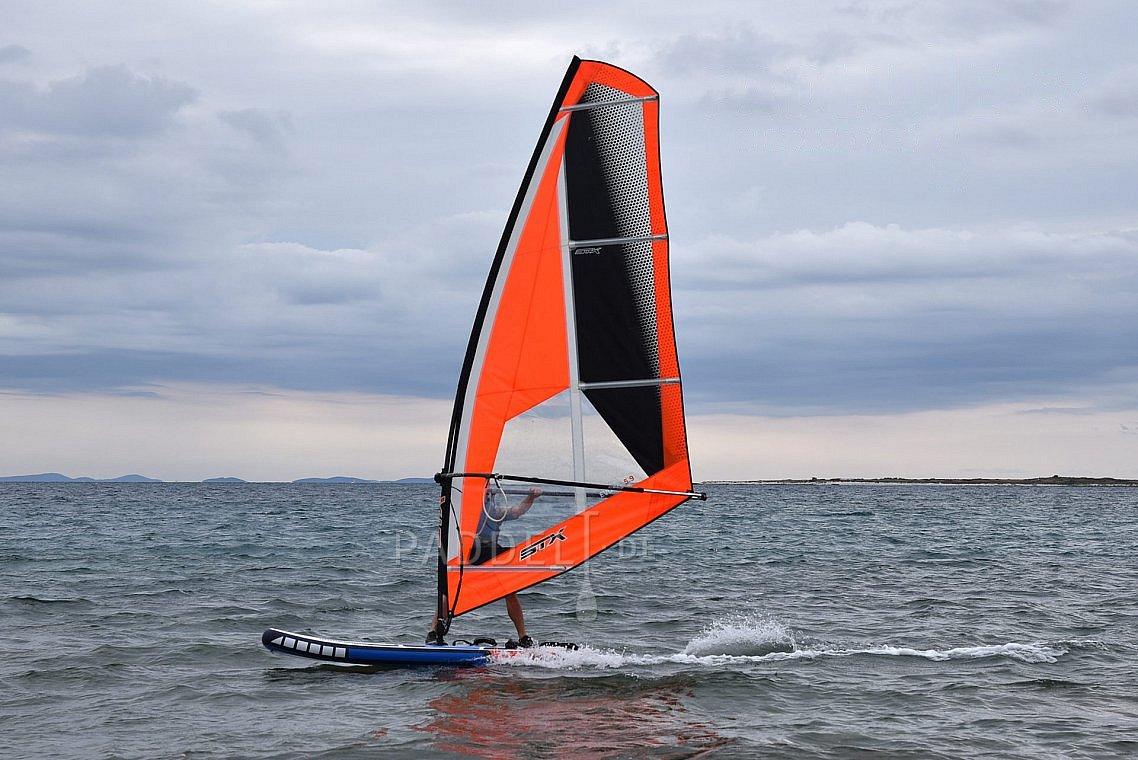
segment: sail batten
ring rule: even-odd
[[[572,569],[569,565],[511,565],[497,564],[493,566],[470,566],[465,568],[465,572],[470,573],[501,572],[522,572],[545,571],[562,573]]]
[[[595,109],[612,106],[657,101],[659,96],[649,96],[640,98],[628,98],[594,102],[582,103],[561,107],[559,112],[570,112]]]
[[[577,566],[690,498],[702,498],[692,487],[671,313],[667,230],[660,177],[657,92],[643,81],[614,65],[573,59],[535,149],[488,277],[459,383],[445,465],[437,478],[442,486],[439,581],[440,623]],[[563,487],[540,494],[502,488],[500,480]],[[489,558],[477,554],[476,547],[492,539],[501,550]]]
[[[568,243],[570,249],[591,248],[597,247],[600,248],[629,243],[638,243],[660,241],[668,241],[668,237],[665,233],[660,235],[653,235],[631,236],[615,238],[606,238],[591,240],[573,240]]]
[[[680,378],[675,377],[671,378],[657,378],[634,380],[627,380],[607,382],[579,383],[579,387],[583,390],[588,389],[615,388],[629,388],[675,384],[680,384]]]
[[[561,485],[577,488],[597,489],[609,493],[622,492],[645,493],[684,496],[701,500],[705,500],[707,495],[703,492],[650,489],[636,486],[625,486],[610,484],[593,483],[570,480],[562,480],[533,476],[496,473],[440,473],[439,477],[449,479],[472,478],[478,478],[486,480],[524,482],[539,484]]]

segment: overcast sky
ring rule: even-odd
[[[549,105],[572,54],[605,60],[640,74],[661,92],[662,158],[672,246],[673,285],[695,478],[1104,475],[1138,477],[1138,6],[1126,1],[1015,0],[577,3],[543,10],[530,1],[380,3],[373,0],[214,2],[6,0],[0,30],[0,475],[53,471],[104,478],[134,472],[170,480],[226,475],[269,480],[336,474],[380,479],[432,474],[441,464],[452,394],[485,272]]]

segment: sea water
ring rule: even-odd
[[[0,758],[23,758],[694,757],[835,758],[1114,758],[1138,753],[1138,488],[873,485],[711,485],[707,502],[690,502],[581,568],[521,594],[534,637],[579,642],[577,652],[525,653],[508,663],[474,668],[379,669],[328,665],[264,651],[258,636],[270,626],[340,638],[419,643],[431,617],[437,492],[433,487],[396,485],[8,484],[0,485]],[[501,602],[457,619],[451,637],[512,634]]]

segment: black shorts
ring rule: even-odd
[[[503,553],[509,551],[511,547],[503,546],[499,544],[494,540],[476,539],[470,551],[469,562],[472,565],[480,565]]]

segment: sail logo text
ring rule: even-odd
[[[520,553],[520,559],[525,560],[537,552],[543,550],[557,541],[565,541],[567,540],[563,532],[565,528],[561,528],[555,533],[549,534],[536,542],[524,547]]]

